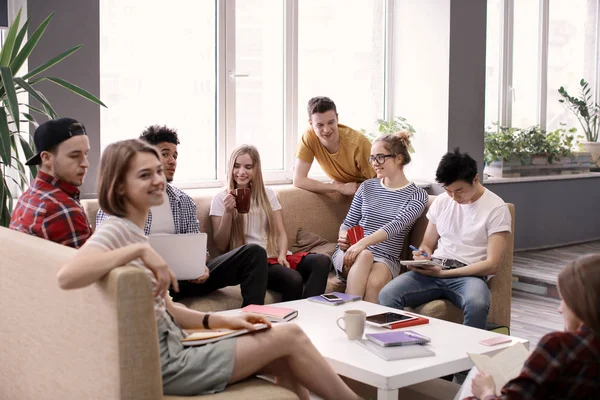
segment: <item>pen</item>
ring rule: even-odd
[[[419,249],[412,245],[408,245],[410,246],[408,247],[414,251],[421,251],[421,253],[424,257],[428,257],[428,254],[423,251],[419,250]]]

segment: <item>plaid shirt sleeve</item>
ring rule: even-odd
[[[182,192],[179,192],[179,198],[178,205],[174,210],[174,219],[176,231],[177,234],[181,234],[200,233],[200,225],[197,216],[197,206],[190,196]]]
[[[59,203],[52,207],[46,210],[41,226],[40,230],[44,238],[68,246],[75,248],[80,248],[91,235],[91,229],[83,210],[79,205],[71,205]]]

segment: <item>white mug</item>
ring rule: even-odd
[[[348,339],[353,340],[363,339],[362,338],[364,332],[366,317],[366,313],[361,310],[346,310],[343,317],[338,318],[336,322],[339,328],[345,331]],[[340,324],[340,320],[344,320],[344,328]]]

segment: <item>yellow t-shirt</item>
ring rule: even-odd
[[[332,179],[341,183],[356,182],[362,182],[367,179],[375,177],[376,175],[368,160],[370,154],[371,144],[367,138],[360,132],[339,123],[338,127],[340,142],[338,152],[330,154],[320,141],[312,127],[310,127],[304,132],[296,150],[295,156],[299,159],[308,163],[312,163],[315,157],[324,172]]]

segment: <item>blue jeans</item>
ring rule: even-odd
[[[379,301],[381,305],[401,309],[405,307],[416,307],[436,299],[447,299],[463,310],[464,318],[463,324],[476,328],[485,329],[486,325],[490,302],[490,296],[487,284],[481,277],[467,277],[447,278],[443,279],[425,276],[413,271],[409,271],[392,280],[382,289],[379,295]]]

